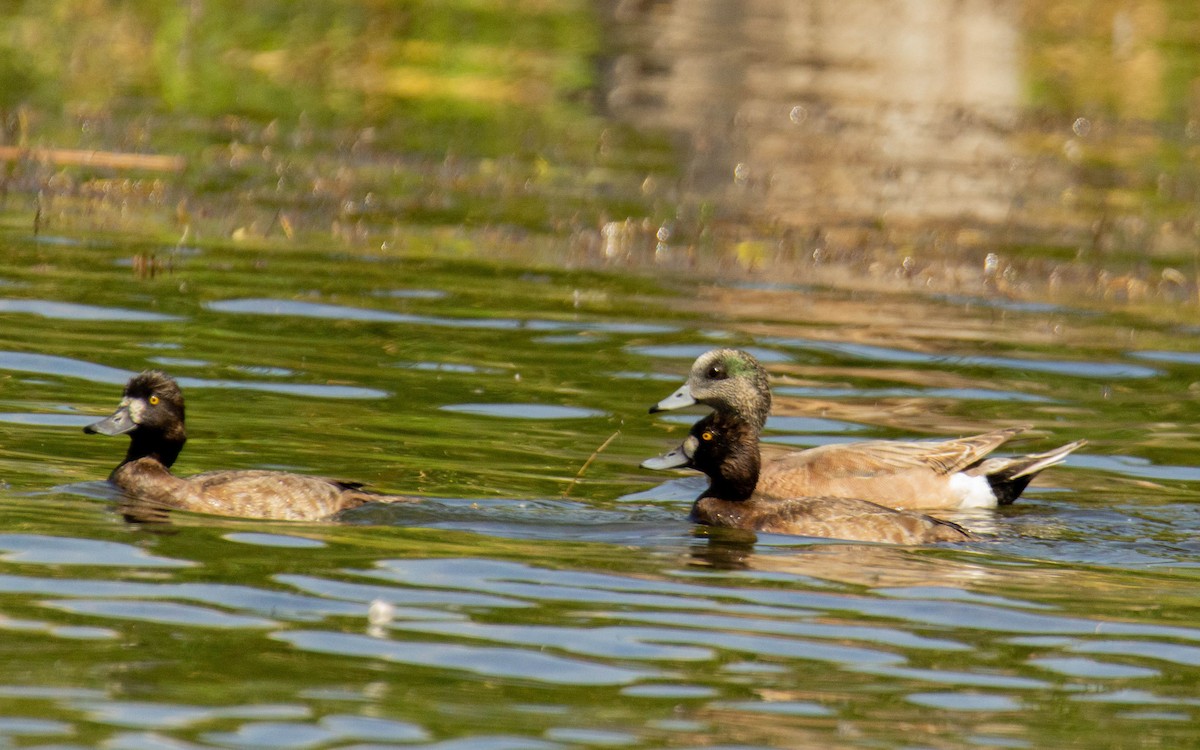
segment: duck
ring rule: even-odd
[[[988,457],[993,451],[1028,428],[1016,425],[964,438],[941,441],[906,441],[880,440],[826,445],[787,453],[763,463],[757,490],[774,495],[851,497],[875,500],[894,508],[933,510],[992,508],[1013,503],[1040,471],[1063,462],[1067,456],[1087,443],[1080,439],[1045,452],[1013,457]],[[694,362],[685,385],[649,409],[651,414],[703,403],[760,434],[772,406],[768,374],[755,357],[744,350],[722,348],[705,352]]]
[[[758,431],[753,424],[716,410],[697,422],[679,447],[661,456],[644,461],[641,467],[656,470],[685,467],[700,471],[709,477],[709,485],[693,503],[689,520],[700,524],[768,533],[833,538],[842,540],[912,545],[973,540],[977,537],[958,524],[915,512],[895,509],[862,499],[826,496],[822,497],[767,493],[760,488],[759,476],[761,459]]]
[[[170,471],[186,442],[184,395],[175,380],[162,371],[148,370],[132,377],[125,386],[122,399],[112,415],[84,427],[84,433],[113,436],[130,435],[130,444],[124,459],[107,478],[126,495],[125,514],[130,520],[163,521],[170,510],[264,520],[310,521],[328,520],[342,511],[372,503],[413,502],[417,499],[365,491],[362,484],[274,470],[220,470],[201,473],[185,478],[176,476]]]

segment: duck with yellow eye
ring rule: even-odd
[[[232,470],[207,472],[181,479],[170,472],[186,441],[183,395],[177,383],[165,373],[151,370],[133,377],[126,385],[119,407],[108,417],[84,428],[86,434],[129,435],[131,441],[125,458],[108,479],[127,496],[126,515],[136,520],[164,520],[167,511],[176,510],[246,518],[311,521],[328,519],[341,511],[374,502],[413,502],[415,498],[374,493],[362,490],[361,485],[312,476],[269,470]]]
[[[673,451],[642,463],[642,467],[655,470],[680,467],[692,468],[707,474],[710,485],[693,503],[690,519],[696,523],[771,533],[912,545],[939,542],[960,542],[975,538],[971,533],[954,523],[910,511],[896,510],[864,500],[836,497],[776,496],[757,491],[761,459],[757,428],[737,418],[715,412],[695,424],[682,444]]]

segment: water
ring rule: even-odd
[[[360,259],[326,249],[201,246],[177,255],[172,272],[139,279],[126,262],[133,254],[166,250],[118,239],[46,243],[12,230],[0,238],[7,261],[0,298],[0,623],[8,656],[0,667],[0,738],[14,746],[145,748],[220,747],[312,748],[827,747],[1187,747],[1199,740],[1200,615],[1195,598],[1200,510],[1194,500],[1194,333],[1182,327],[1061,304],[1023,308],[980,298],[850,292],[407,256],[397,251]],[[772,442],[803,446],[853,439],[960,435],[1021,421],[1034,427],[1019,449],[1038,450],[1086,436],[1090,446],[1043,476],[1013,508],[959,517],[985,538],[959,547],[907,549],[696,529],[684,520],[699,478],[643,472],[636,464],[676,442],[697,414],[645,414],[682,380],[693,356],[714,345],[744,345],[763,357],[775,377],[777,404],[767,429]],[[132,528],[117,515],[105,477],[125,449],[123,440],[84,435],[79,427],[111,409],[128,374],[152,366],[170,370],[186,389],[191,439],[177,467],[184,474],[215,468],[268,467],[331,475],[429,498],[423,504],[359,509],[340,524],[292,524],[181,516],[167,529]],[[584,462],[617,432],[580,477]]]
[[[79,11],[64,1],[10,7],[0,55],[0,147],[45,147],[43,156],[5,156],[0,224],[0,629],[0,746],[88,749],[478,747],[1171,748],[1200,746],[1196,363],[1195,4],[1174,0],[1143,7],[992,4],[692,3],[413,4],[205,2]],[[694,356],[714,346],[746,346],[770,367],[776,392],[767,440],[795,448],[861,439],[959,436],[1022,422],[1033,429],[1012,451],[1037,451],[1083,437],[1090,445],[1044,475],[1013,508],[954,515],[983,538],[965,546],[906,549],[696,528],[684,520],[702,478],[642,471],[638,462],[676,444],[700,411],[649,416],[645,409],[678,387]],[[169,527],[128,526],[105,479],[125,445],[80,429],[112,409],[129,374],[152,366],[172,372],[187,393],[190,436],[178,472],[264,467],[330,475],[425,498],[422,504],[355,509],[338,524],[291,524],[177,515]],[[187,166],[180,174],[143,165],[157,156]]]

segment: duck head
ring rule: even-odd
[[[108,417],[83,428],[85,433],[115,436],[129,433],[131,442],[126,462],[147,456],[153,456],[169,467],[177,457],[186,440],[183,396],[176,382],[163,372],[153,370],[144,372],[132,378],[125,386],[123,397],[116,410]]]
[[[758,481],[761,462],[757,429],[738,419],[715,412],[696,423],[680,446],[661,456],[643,461],[641,467],[656,470],[684,467],[701,471],[710,478],[710,486],[702,497],[714,497],[722,500],[739,501],[748,499],[753,493]]]
[[[714,349],[700,356],[693,365],[686,383],[674,393],[650,408],[650,413],[676,409],[698,404],[705,404],[721,412],[739,417],[761,430],[771,409],[771,395],[768,375],[757,359],[747,352],[733,349]]]

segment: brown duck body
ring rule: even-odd
[[[710,485],[694,502],[691,514],[692,521],[705,524],[773,533],[912,545],[952,541],[965,541],[975,537],[956,524],[913,512],[893,509],[862,499],[770,494],[762,490],[759,479],[760,456],[757,428],[717,412],[696,423],[682,445],[675,451],[642,464],[651,469],[685,465],[703,472],[710,478]]]
[[[872,499],[890,507],[922,510],[991,507],[1012,503],[1041,470],[1059,463],[1087,441],[1076,441],[1043,453],[1007,458],[989,458],[989,454],[1025,428],[1014,427],[948,441],[869,441],[829,445],[777,455],[763,460],[757,490],[773,496],[823,496]],[[657,411],[704,403],[760,432],[772,405],[767,373],[753,356],[741,350],[717,349],[698,357],[684,386],[651,409]]]
[[[414,498],[373,493],[361,489],[360,485],[320,477],[265,470],[229,470],[205,472],[187,478],[175,476],[170,470],[186,441],[183,395],[174,380],[159,371],[147,371],[130,379],[118,409],[111,416],[85,428],[85,432],[112,435],[128,434],[131,440],[125,459],[108,477],[127,497],[123,510],[133,520],[164,520],[167,512],[174,510],[247,518],[304,521],[326,520],[342,511],[373,502],[413,502]]]
[[[328,519],[340,512],[373,502],[394,502],[402,498],[360,490],[356,485],[323,478],[269,470],[224,470],[207,472],[184,478],[173,475],[165,465],[154,457],[143,457],[120,464],[108,478],[129,497],[135,517],[143,510],[147,519],[154,510],[181,510],[200,513],[258,519],[313,521]]]

